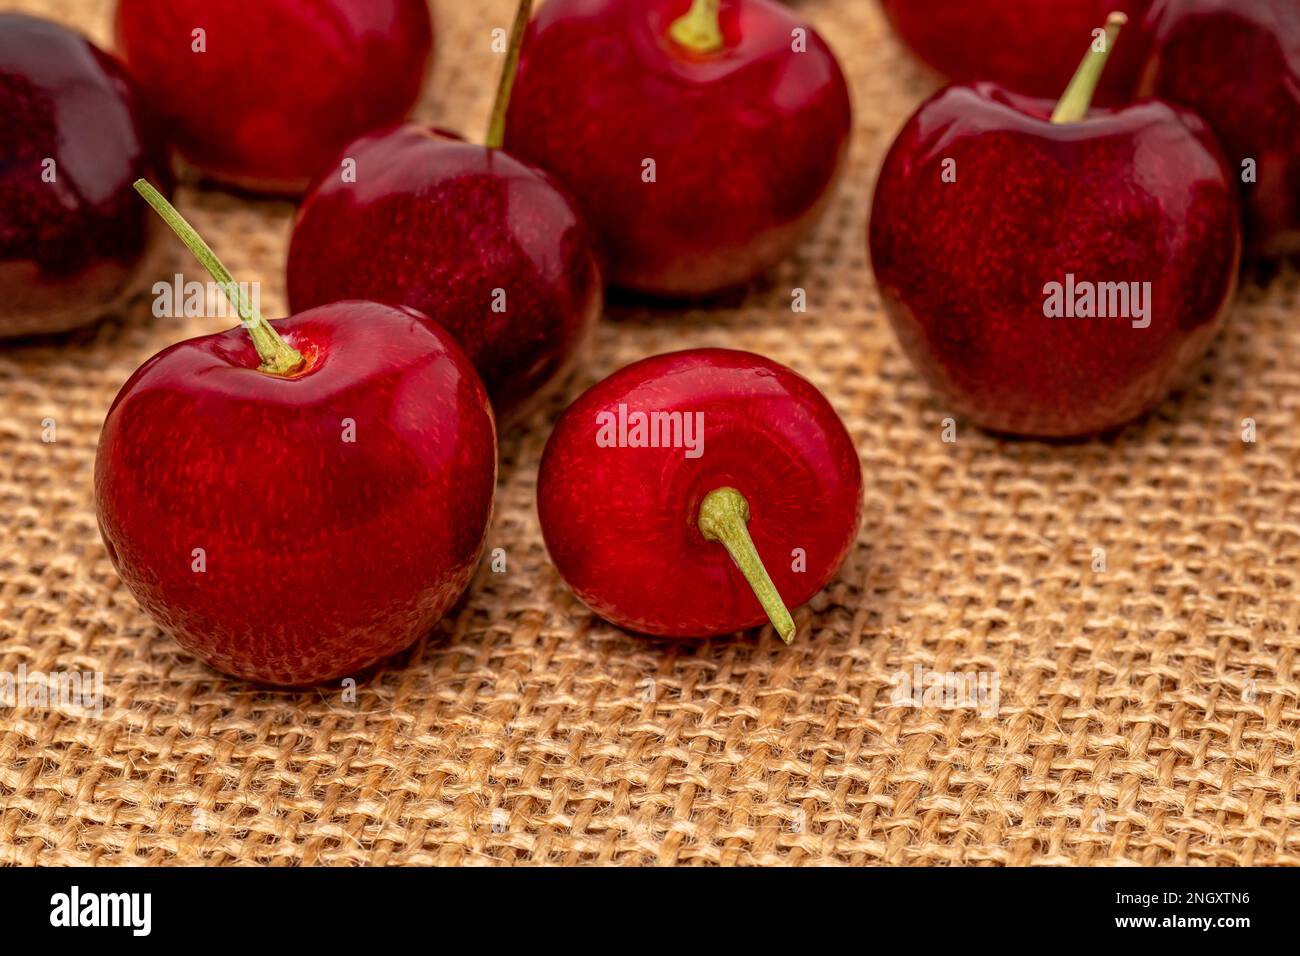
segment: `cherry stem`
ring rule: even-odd
[[[145,179],[139,179],[133,184],[135,189],[170,227],[207,270],[224,292],[248,331],[261,361],[260,370],[271,374],[284,375],[297,369],[303,362],[303,355],[283,340],[252,302],[245,298],[234,278],[213,251],[169,201],[163,196]]]
[[[687,13],[672,22],[669,28],[669,36],[677,43],[699,54],[707,54],[716,52],[724,47],[725,43],[719,20],[720,0],[693,0],[692,6]]]
[[[698,519],[698,526],[705,540],[722,544],[746,578],[758,600],[782,639],[788,644],[792,642],[796,628],[791,616],[760,558],[746,527],[750,514],[748,502],[740,492],[733,488],[724,486],[710,491],[701,504]]]
[[[513,86],[517,72],[523,38],[531,16],[532,0],[520,0],[512,27],[505,63],[503,67],[493,108],[485,145],[490,149],[499,149],[503,146],[505,135],[506,119]]]
[[[1113,12],[1108,15],[1105,25],[1105,35],[1103,49],[1099,50],[1091,46],[1058,103],[1051,117],[1052,124],[1061,124],[1081,121],[1086,117],[1113,46],[1121,29],[1129,20],[1123,12]]]

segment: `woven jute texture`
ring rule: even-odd
[[[0,348],[0,671],[102,671],[106,702],[100,718],[29,707],[0,711],[0,862],[28,864],[124,863],[399,864],[1300,864],[1300,283],[1293,272],[1246,288],[1228,327],[1183,393],[1110,439],[1070,445],[1002,441],[958,422],[955,442],[943,441],[945,410],[909,367],[884,320],[863,245],[870,191],[887,144],[934,82],[897,47],[872,0],[810,0],[797,6],[834,46],[849,76],[857,113],[851,166],[825,221],[795,257],[741,296],[688,310],[614,304],[569,389],[503,438],[501,484],[489,546],[507,550],[507,573],[483,567],[462,604],[412,650],[359,678],[354,702],[338,686],[285,694],[225,679],[178,649],[140,610],[114,573],[96,532],[91,485],[96,440],[111,398],[136,365],[170,342],[223,327],[222,319],[154,319],[144,298],[121,315],[74,335]],[[692,644],[641,640],[594,618],[567,590],[546,558],[533,505],[537,465],[551,423],[569,397],[612,370],[646,355],[691,346],[738,346],[777,358],[814,380],[842,414],[862,454],[867,494],[861,541],[837,579],[796,617],[801,633],[791,648],[766,631]],[[490,51],[491,29],[509,24],[513,0],[440,3],[440,59],[419,116],[477,135],[484,125],[501,58]],[[261,282],[266,313],[284,314],[283,267],[293,206],[186,187],[177,201],[241,279]],[[949,707],[896,700],[897,674],[983,673],[998,677],[998,707]],[[108,0],[24,0],[19,6],[69,23],[108,45]],[[175,245],[163,274],[195,268]],[[43,419],[57,420],[57,442],[42,442]],[[807,290],[807,312],[790,309],[795,288]],[[1255,421],[1256,441],[1243,441],[1243,420]]]

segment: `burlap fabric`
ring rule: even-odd
[[[497,515],[488,546],[507,549],[508,573],[482,568],[466,600],[433,635],[359,682],[354,703],[337,688],[273,693],[222,678],[178,649],[150,623],[115,576],[97,534],[90,490],[96,439],[110,399],[136,365],[169,342],[222,327],[221,320],[153,320],[143,299],[126,314],[72,336],[0,349],[0,671],[102,671],[107,704],[100,719],[32,707],[0,711],[0,862],[32,864],[95,863],[1140,864],[1300,864],[1300,477],[1300,285],[1294,272],[1246,291],[1229,327],[1184,393],[1110,440],[1074,445],[1003,442],[959,423],[955,442],[943,441],[943,409],[904,360],[881,314],[863,243],[871,185],[890,138],[933,83],[892,41],[872,0],[810,0],[800,7],[836,48],[850,78],[857,114],[851,170],[817,235],[763,284],[713,307],[671,311],[613,305],[567,395],[645,354],[691,346],[738,346],[773,356],[815,380],[843,415],[861,451],[867,485],[861,543],[836,581],[797,617],[801,635],[790,649],[767,632],[692,644],[636,639],[592,617],[558,579],[543,549],[533,505],[536,464],[563,395],[504,438]],[[440,61],[420,115],[475,134],[483,127],[500,60],[489,48],[491,27],[508,24],[513,0],[440,2]],[[261,281],[267,314],[281,314],[290,205],[185,188],[178,202],[241,279]],[[895,698],[896,674],[996,673],[998,708],[914,706]],[[107,44],[109,0],[25,0],[20,6],[76,25]],[[807,290],[808,312],[791,312],[792,289]],[[57,420],[57,442],[42,442],[44,418]],[[1242,441],[1246,418],[1256,422],[1257,441]],[[177,248],[168,267],[193,268]]]

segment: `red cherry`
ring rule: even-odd
[[[790,254],[821,214],[845,158],[851,121],[848,93],[841,69],[824,41],[787,8],[767,0],[547,0],[528,32],[506,127],[506,145],[516,155],[554,173],[584,203],[606,246],[612,284],[665,297],[705,294],[744,283]]]
[[[547,174],[501,151],[471,144],[443,131],[409,125],[359,139],[345,150],[356,163],[356,182],[346,182],[333,173],[320,182],[305,202],[294,229],[287,266],[290,303],[295,311],[342,299],[368,299],[405,304],[431,316],[451,331],[481,374],[498,414],[507,419],[527,409],[530,397],[568,371],[602,308],[601,273],[586,230],[571,200]]]
[[[1154,100],[1120,110],[1088,112],[1088,97],[1106,56],[1090,53],[1060,105],[1022,98],[991,85],[955,86],[940,92],[917,111],[888,153],[876,190],[870,229],[870,252],[885,308],[907,354],[954,409],[992,430],[1042,437],[1081,436],[1115,427],[1155,405],[1205,351],[1231,304],[1240,252],[1240,231],[1234,186],[1212,135],[1193,114]]]
[[[1153,38],[1152,57],[1145,72],[1144,93],[1184,104],[1204,118],[1217,133],[1235,178],[1243,182],[1248,246],[1254,257],[1281,257],[1300,252],[1300,3],[1292,0],[1161,0],[1152,8],[1150,26]]]
[[[897,34],[924,62],[953,82],[991,81],[1023,95],[1044,98],[1056,97],[1069,82],[1080,51],[1091,41],[1098,24],[1112,11],[1123,12],[1138,25],[1152,0],[881,0],[886,14]],[[1138,29],[1129,29],[1116,49],[1114,58],[1097,89],[1097,105],[1121,105],[1132,99],[1147,39]]]
[[[848,433],[823,394],[786,366],[744,351],[698,349],[655,356],[627,366],[589,389],[563,414],[547,444],[538,476],[538,510],[545,542],[556,567],[580,599],[601,616],[627,629],[665,637],[704,637],[751,628],[770,618],[784,639],[791,640],[795,628],[786,609],[803,605],[829,582],[855,540],[861,516],[862,479],[859,459]]]
[[[62,331],[86,323],[115,308],[138,289],[160,230],[130,187],[137,178],[162,174],[167,160],[154,126],[141,111],[137,93],[120,64],[80,35],[53,23],[20,14],[0,14],[0,225],[0,337]]]
[[[432,56],[432,23],[425,0],[119,0],[116,15],[117,45],[152,106],[163,116],[183,158],[207,176],[245,189],[299,194],[347,142],[368,130],[403,120],[416,101]]]
[[[430,629],[466,588],[482,548],[495,484],[496,450],[492,417],[484,390],[470,363],[446,332],[417,312],[368,302],[337,302],[270,324],[249,306],[218,261],[164,200],[144,191],[226,287],[246,326],[176,344],[150,359],[125,384],[106,417],[95,464],[97,516],[110,557],[126,585],[157,623],[185,647],[221,671],[269,684],[298,685],[338,678],[403,649]]]
[[[288,255],[288,288],[295,311],[342,299],[369,299],[406,304],[435,318],[453,333],[481,374],[499,416],[516,418],[545,385],[559,381],[570,367],[603,306],[600,269],[586,229],[571,199],[549,175],[499,149],[499,119],[487,146],[473,145],[448,132],[409,125],[363,137],[343,150],[354,165],[355,177],[332,172],[315,186],[299,214]],[[529,4],[525,1],[516,20],[514,51],[526,23]],[[515,65],[508,61],[503,77],[506,97]],[[498,116],[504,113],[504,99],[499,97]]]

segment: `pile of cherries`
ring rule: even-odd
[[[664,303],[740,287],[792,253],[826,209],[845,161],[852,122],[847,82],[829,47],[794,12],[773,0],[546,0],[535,16],[520,2],[485,140],[406,121],[429,71],[435,31],[427,0],[117,0],[117,60],[62,26],[17,14],[0,15],[0,337],[64,331],[116,309],[150,279],[168,225],[229,296],[241,326],[170,346],[134,372],[107,412],[94,473],[98,520],[110,558],[135,598],[175,640],[223,672],[270,684],[301,685],[351,675],[427,634],[467,588],[483,551],[497,478],[496,423],[515,423],[571,370],[602,308],[605,283]],[[883,299],[905,350],[957,409],[987,428],[1032,436],[1084,436],[1114,427],[1152,407],[1207,347],[1236,289],[1244,201],[1247,250],[1260,259],[1300,249],[1300,12],[1293,0],[1060,0],[883,0],[891,21],[924,58],[962,83],[939,92],[907,124],[884,164],[872,211],[870,249]],[[828,584],[857,538],[862,506],[861,461],[845,427],[821,392],[789,368],[745,351],[698,349],[645,358],[590,388],[558,419],[539,468],[538,509],[546,545],[561,575],[592,610],[627,629],[666,637],[705,637],[770,623],[789,642],[797,629],[790,613]],[[167,199],[179,173],[254,193],[303,196],[286,264],[291,316],[270,322]],[[1076,281],[1148,283],[1140,322],[1047,316],[1042,289]],[[1059,65],[1088,52],[1072,80]],[[1116,40],[1127,12],[1133,43]]]

